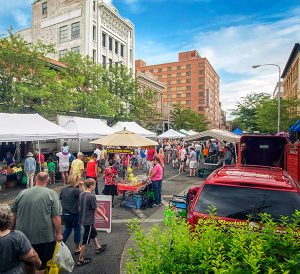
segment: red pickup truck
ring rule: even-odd
[[[251,135],[246,135],[241,137],[239,153],[239,160],[237,165],[223,167],[215,171],[209,176],[198,190],[194,198],[190,203],[187,219],[190,224],[196,224],[200,217],[207,218],[212,207],[216,207],[217,217],[228,221],[243,221],[248,220],[250,215],[252,221],[260,221],[259,213],[266,212],[273,217],[275,221],[279,220],[281,215],[290,216],[294,213],[296,209],[300,210],[300,186],[283,170],[284,164],[284,147],[287,141],[284,137]]]

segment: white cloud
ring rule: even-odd
[[[29,26],[31,23],[31,18],[30,14],[24,12],[20,10],[15,10],[14,14],[13,15],[14,20],[15,20],[19,27],[23,28]]]

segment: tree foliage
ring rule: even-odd
[[[34,45],[27,42],[18,36],[9,31],[7,36],[0,39],[0,112],[37,112],[42,115],[57,114],[67,114],[71,112],[76,115],[91,117],[105,116],[114,121],[125,120],[137,120],[143,124],[147,124],[157,116],[155,106],[156,92],[148,89],[141,93],[137,81],[133,76],[132,71],[123,66],[112,66],[108,69],[98,64],[94,64],[90,58],[72,53],[67,54],[62,60],[68,67],[54,70],[46,56],[54,52],[53,47],[40,43]]]
[[[188,108],[184,108],[180,105],[174,105],[171,114],[172,123],[175,129],[179,130],[181,129],[190,130],[192,129],[198,132],[205,131],[208,127],[208,123],[204,115],[200,114],[199,114],[195,111]]]
[[[250,94],[243,98],[242,97],[242,101],[236,104],[236,109],[232,113],[235,117],[233,123],[244,130],[249,131],[259,131],[263,133],[277,133],[278,113],[278,99],[271,98],[271,96],[265,93],[260,93],[258,94]],[[299,118],[296,107],[300,105],[300,101],[295,99],[281,99],[280,128],[281,131],[287,131],[290,126]]]

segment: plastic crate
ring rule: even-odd
[[[187,215],[187,202],[180,199],[176,199],[176,198],[172,200],[171,199],[169,207],[174,209],[175,215],[182,217],[186,217]]]

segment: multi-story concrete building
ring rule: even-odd
[[[278,95],[281,98],[283,98],[284,94],[284,88],[282,80],[281,82],[277,82],[275,88],[273,92],[273,98],[278,99]]]
[[[166,108],[165,104],[163,102],[163,96],[165,88],[164,84],[158,81],[157,77],[153,75],[154,74],[148,72],[148,73],[137,72],[136,74],[136,78],[138,82],[139,86],[139,91],[142,92],[146,89],[150,89],[156,92],[157,93],[156,102],[156,110],[159,115],[157,121],[153,121],[154,124],[156,124],[156,131],[159,132],[163,130],[162,125],[163,127],[163,121],[167,119]]]
[[[48,57],[56,59],[62,57],[68,52],[78,52],[85,56],[90,56],[95,63],[101,63],[105,65],[115,63],[123,63],[126,67],[130,68],[134,71],[134,52],[135,48],[134,41],[134,25],[127,19],[122,18],[115,7],[106,5],[102,0],[36,0],[32,6],[32,27],[18,32],[16,32],[29,42],[35,43],[39,40],[47,44],[53,44],[56,50],[55,54]]]
[[[300,44],[296,42],[285,67],[282,74],[284,90],[284,98],[289,98],[300,99]],[[298,107],[297,112],[300,113],[300,107]]]
[[[179,53],[179,60],[176,62],[147,66],[143,60],[136,60],[136,70],[145,73],[150,72],[157,76],[159,81],[165,84],[166,88],[164,94],[164,102],[170,105],[181,104],[183,107],[192,109],[201,114],[205,115],[210,123],[210,128],[220,128],[220,122],[219,91],[219,76],[206,58],[201,58],[196,50],[185,52]]]

